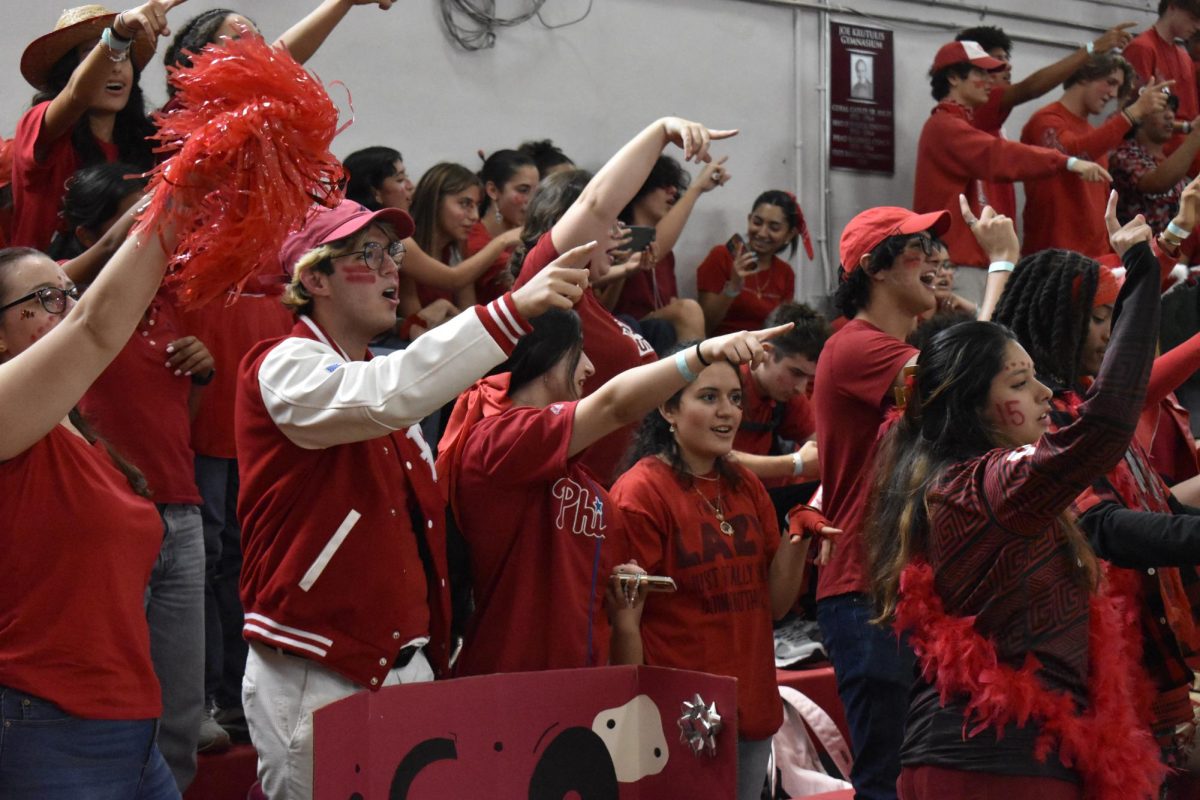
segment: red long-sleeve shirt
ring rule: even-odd
[[[1086,182],[1069,172],[1059,172],[1050,176],[1025,181],[1025,193],[1023,255],[1051,248],[1071,249],[1096,259],[1110,252],[1104,216],[1110,186],[1109,182]],[[1058,150],[1067,155],[1095,162],[1107,168],[1109,151],[1118,146],[1131,126],[1125,114],[1117,113],[1100,126],[1094,126],[1059,102],[1054,102],[1036,111],[1022,130],[1021,143]]]
[[[951,216],[951,228],[942,238],[954,263],[961,265],[986,266],[988,259],[961,218],[958,195],[965,193],[974,213],[980,213],[980,181],[1014,181],[1045,177],[1065,168],[1067,156],[1058,151],[1001,139],[973,127],[971,110],[955,102],[942,101],[933,110],[923,129],[919,142],[914,186],[913,209],[919,213],[948,210]]]

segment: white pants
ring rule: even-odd
[[[313,712],[325,705],[366,689],[306,658],[283,654],[273,648],[251,641],[242,686],[243,704],[251,738],[258,755],[258,774],[262,789],[269,800],[310,800],[313,792]],[[391,670],[384,681],[384,686],[431,681],[434,674],[423,652],[419,650],[404,668]]]

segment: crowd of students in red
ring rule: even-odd
[[[138,77],[164,36],[166,65],[187,67],[200,49],[259,32],[251,20],[227,8],[205,11],[173,29],[167,15],[184,0],[154,0],[117,14],[96,4],[70,9],[22,55],[21,72],[38,93],[8,145],[11,201],[0,258],[0,503],[13,573],[0,598],[0,793],[6,797],[177,797],[193,780],[197,751],[225,746],[238,723],[256,746],[265,797],[312,796],[312,711],[339,698],[395,684],[503,672],[633,663],[695,669],[738,677],[738,798],[760,798],[783,709],[775,686],[771,624],[791,612],[808,583],[851,730],[858,797],[1158,797],[1167,768],[1192,769],[1197,754],[1188,657],[1200,649],[1200,464],[1187,413],[1173,392],[1200,367],[1200,332],[1157,358],[1160,295],[1187,276],[1200,206],[1197,69],[1182,45],[1200,32],[1200,2],[1162,0],[1158,22],[1136,37],[1119,25],[1058,62],[1012,83],[1010,41],[999,28],[970,29],[935,53],[929,75],[935,106],[920,135],[912,206],[865,209],[841,233],[835,322],[795,300],[794,254],[808,232],[794,195],[771,189],[754,198],[744,233],[722,234],[696,270],[697,299],[679,297],[674,247],[701,197],[731,179],[722,143],[738,133],[670,116],[654,121],[590,173],[546,140],[491,152],[477,169],[440,162],[412,183],[399,150],[377,145],[346,156],[345,201],[321,207],[227,300],[185,309],[162,277],[177,231],[156,226],[131,235],[155,157]],[[389,9],[391,0],[325,0],[275,42],[302,64],[357,4]],[[1062,97],[1033,114],[1017,142],[1002,127],[1013,108],[1063,85]],[[678,591],[648,598],[644,574],[673,577]],[[1014,181],[1025,182],[1024,241],[1017,240]]]

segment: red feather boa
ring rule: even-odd
[[[1080,716],[1070,695],[1045,688],[1036,675],[1040,665],[1031,654],[1019,670],[999,662],[994,644],[975,631],[973,618],[948,615],[935,588],[932,567],[916,559],[903,570],[895,630],[907,633],[924,675],[938,689],[943,704],[953,697],[965,695],[969,700],[963,729],[975,722],[967,737],[990,727],[1000,732],[1010,721],[1022,726],[1033,720],[1041,728],[1034,756],[1043,761],[1056,746],[1060,760],[1081,773],[1087,800],[1130,800],[1155,798],[1167,771],[1146,719],[1152,697],[1151,687],[1140,666],[1141,648],[1137,622],[1136,583],[1125,570],[1108,570],[1104,591],[1090,599],[1088,709]]]
[[[170,154],[151,174],[152,200],[139,225],[146,227],[155,219],[176,230],[180,237],[171,262],[173,280],[185,305],[198,306],[243,283],[263,267],[276,262],[284,237],[301,227],[314,199],[333,206],[341,199],[342,166],[328,150],[337,129],[338,111],[321,85],[282,48],[272,48],[259,36],[246,31],[241,37],[207,47],[193,58],[191,67],[170,70],[170,80],[177,90],[169,111],[156,113],[158,152]]]

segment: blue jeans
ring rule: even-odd
[[[871,623],[875,611],[869,598],[861,594],[845,594],[821,600],[817,606],[817,617],[824,639],[824,644],[835,671],[838,691],[849,723],[854,762],[849,778],[855,789],[856,800],[896,800],[905,722],[914,678],[914,657],[907,645],[898,642],[891,630]]]
[[[179,800],[180,795],[173,778],[155,743],[156,725],[154,720],[117,721],[113,720],[87,720],[73,717],[54,704],[11,688],[0,687],[0,796],[8,800]]]
[[[170,504],[159,506],[165,532],[162,546],[147,587],[145,598],[152,662],[161,686],[163,708],[158,740],[160,748],[181,792],[188,788],[196,772],[196,751],[205,704],[204,672],[205,552],[201,515],[197,506]]]
[[[207,698],[221,708],[235,708],[241,705],[241,684],[247,656],[246,644],[242,636],[243,613],[238,592],[238,585],[242,561],[239,526],[236,511],[239,483],[236,460],[197,455],[195,459],[197,484],[202,498],[201,510],[205,551],[204,611],[205,649],[205,690]]]

